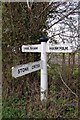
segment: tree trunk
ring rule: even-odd
[[[62,56],[62,71],[64,71],[65,61],[65,53],[63,53]]]
[[[71,77],[72,79],[71,70],[71,53],[69,53],[68,62],[68,85],[70,85]]]

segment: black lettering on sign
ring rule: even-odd
[[[49,50],[54,50],[54,47],[50,47]]]
[[[29,68],[27,67],[25,68],[18,69],[18,74],[23,73],[21,72],[29,71]]]
[[[62,50],[64,50],[64,47],[62,47]]]
[[[18,73],[19,75],[22,71],[22,69],[18,69]]]
[[[20,74],[20,69],[18,69],[18,74]]]
[[[62,49],[62,47],[58,48],[61,49]]]
[[[58,47],[55,47],[55,50],[58,50]]]
[[[33,69],[41,67],[40,66],[40,64],[35,64],[37,65],[33,65],[32,68]]]
[[[68,50],[68,47],[61,47],[58,49],[63,50]]]
[[[23,49],[28,50],[29,50],[29,47],[26,47]]]
[[[37,47],[30,47],[31,50],[37,50],[39,48]]]
[[[68,50],[68,47],[49,47],[49,50]]]
[[[65,50],[68,50],[68,47],[65,47]]]

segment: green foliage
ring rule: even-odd
[[[3,109],[2,110],[3,114],[2,112],[3,118],[21,118],[25,117],[25,108],[24,104],[25,106],[25,101],[22,99],[14,98],[14,99],[6,101],[3,101]]]
[[[58,85],[60,81],[60,77],[58,73],[55,69],[59,69],[61,72],[61,67],[58,65],[53,65],[55,64],[51,65],[52,67],[52,69],[48,69],[49,77],[49,81],[52,77],[53,78],[49,84],[50,84],[48,91],[49,90],[47,101],[45,104],[43,104],[40,102],[40,98],[37,98],[41,96],[36,97],[34,93],[34,100],[32,97],[28,95],[28,89],[26,92],[27,92],[27,94],[26,94],[20,98],[21,97],[15,96],[14,96],[10,98],[7,100],[3,101],[3,117],[6,118],[56,118],[58,115],[66,118],[77,118],[78,114],[78,107],[77,105],[74,105],[74,101],[76,100],[75,104],[76,103],[77,104],[78,101],[77,101],[75,97],[71,98],[67,96],[67,92],[66,89],[61,89],[61,87],[63,88],[61,84],[57,86],[56,87],[56,82],[59,81],[58,83]],[[68,66],[64,69],[68,70]],[[38,75],[40,78],[40,74],[38,71]],[[31,97],[31,98],[28,99],[28,97]],[[39,91],[37,94],[39,95]],[[57,88],[60,87],[60,89]],[[75,71],[76,67],[74,70]],[[19,81],[15,82],[16,83]]]
[[[21,118],[25,116],[24,110],[21,110],[18,108],[6,107],[6,109],[4,109],[3,116],[3,117],[8,118]],[[5,117],[4,115],[5,113]]]
[[[68,107],[66,108],[65,109],[65,113],[64,114],[66,118],[77,118],[78,114],[78,109],[74,107]]]
[[[54,80],[58,80],[59,79],[59,75],[57,69],[60,69],[60,65],[56,64],[50,64],[51,68],[49,70],[48,68],[48,73]]]
[[[44,104],[39,101],[38,100],[36,104],[35,105],[36,100],[34,101],[35,107],[31,102],[31,100],[27,105],[26,100],[26,98],[19,99],[19,98],[10,99],[7,101],[3,101],[3,118],[11,118],[9,119],[14,118],[53,118],[58,116],[59,115],[66,118],[77,118],[78,114],[78,106],[76,105],[73,106],[72,104],[74,100],[74,99],[72,100],[61,98],[58,99],[54,97],[51,98],[51,96]],[[77,105],[77,100],[76,103]]]
[[[78,67],[75,67],[73,71],[73,78],[75,79],[79,78],[78,77],[79,72]]]

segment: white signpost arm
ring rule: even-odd
[[[38,62],[31,63],[20,65],[18,65],[14,67],[12,67],[12,76],[15,78],[28,74],[39,70],[42,68],[42,61],[36,61]]]

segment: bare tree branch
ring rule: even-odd
[[[78,98],[77,94],[73,92],[69,86],[67,85],[63,79],[61,74],[59,70],[57,69],[56,71],[59,75],[61,79],[61,80],[68,90],[74,95]],[[49,63],[47,66],[51,69],[53,68],[50,66],[49,67]]]
[[[53,26],[61,21],[66,18],[74,12],[78,7],[78,4],[76,7],[67,14],[65,15],[57,21],[47,28],[47,30],[51,28]]]

